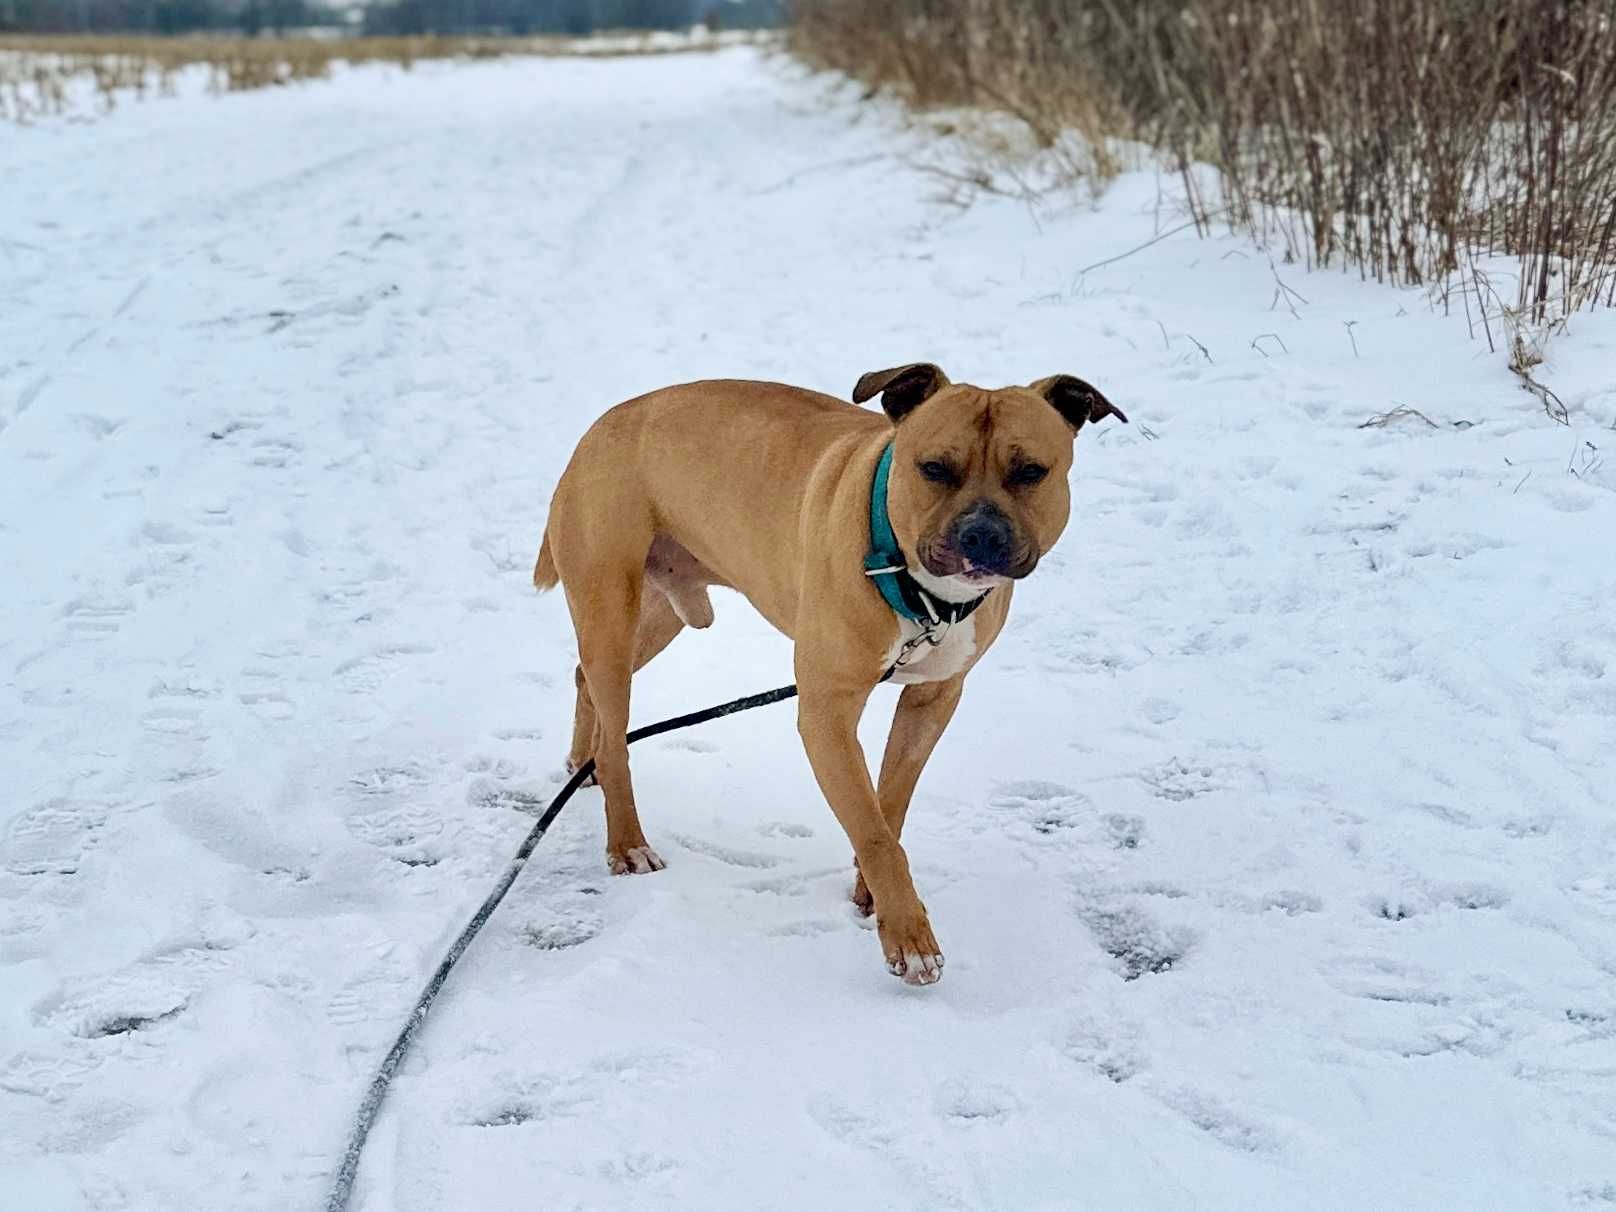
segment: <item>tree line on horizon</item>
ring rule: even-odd
[[[700,23],[719,28],[767,28],[783,22],[785,0],[377,0],[368,4],[353,0],[0,0],[0,32],[71,34],[134,33],[165,35],[210,32],[256,35],[326,27],[355,29],[373,35],[453,34],[512,35],[545,34],[583,35],[609,29],[678,30]]]

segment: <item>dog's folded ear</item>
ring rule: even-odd
[[[863,403],[880,392],[883,409],[895,423],[951,382],[939,367],[930,363],[917,363],[863,374],[855,386],[852,396],[854,403]]]
[[[1041,379],[1031,384],[1030,389],[1045,398],[1065,419],[1074,431],[1078,430],[1086,423],[1097,423],[1110,414],[1126,424],[1129,418],[1097,389],[1087,382],[1074,376],[1061,374]]]

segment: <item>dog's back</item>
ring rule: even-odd
[[[801,501],[780,499],[781,484],[812,485],[812,465],[830,455],[837,466],[864,441],[876,442],[890,427],[880,414],[818,392],[782,384],[742,380],[709,380],[669,387],[624,402],[607,411],[585,432],[557,484],[533,576],[536,587],[546,590],[584,569],[633,562],[615,556],[636,548],[642,557],[664,535],[691,551],[713,574],[709,583],[737,585],[778,624],[770,599],[781,596],[760,585],[754,594],[747,575],[775,563],[766,557],[797,543]]]

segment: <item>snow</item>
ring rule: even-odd
[[[534,597],[528,579],[550,489],[576,437],[605,406],[654,386],[713,375],[772,377],[844,395],[861,372],[919,358],[990,386],[1069,371],[1095,382],[1133,418],[1082,435],[1068,533],[1027,584],[922,781],[904,838],[949,964],[937,987],[905,988],[849,908],[849,849],[813,784],[788,708],[771,708],[636,747],[640,810],[667,872],[614,880],[604,872],[598,791],[579,795],[453,977],[396,1084],[364,1160],[357,1209],[694,1208],[1575,1208],[1616,1205],[1616,666],[1613,317],[1578,316],[1537,373],[1571,405],[1572,426],[1555,425],[1465,324],[1412,293],[1277,265],[1302,302],[1273,307],[1275,268],[1246,241],[1181,233],[1085,276],[1074,273],[1176,223],[1150,171],[1123,176],[1093,206],[943,205],[911,161],[935,136],[782,61],[745,48],[711,55],[359,69],[307,88],[132,104],[95,123],[10,130],[0,148],[0,765],[0,1175],[16,1209],[318,1207],[365,1085],[425,978],[556,787],[571,716],[571,634],[559,596]],[[635,683],[643,723],[790,680],[788,645],[728,595],[711,632],[685,635]],[[894,692],[881,690],[863,733],[877,747]]]

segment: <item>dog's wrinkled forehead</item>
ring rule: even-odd
[[[954,384],[940,391],[904,421],[901,432],[906,446],[938,453],[947,451],[964,460],[975,461],[978,456],[990,459],[1010,451],[1056,460],[1071,450],[1073,431],[1046,401],[1026,388],[986,389],[967,384]]]

